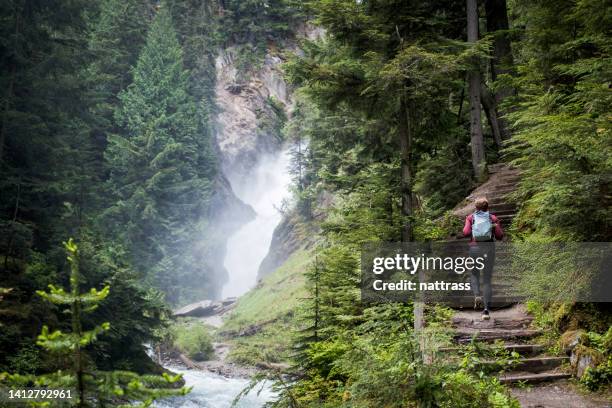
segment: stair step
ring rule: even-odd
[[[571,376],[570,374],[562,371],[546,371],[548,372],[534,373],[511,373],[498,376],[499,381],[503,384],[520,383],[527,383],[531,384],[570,378]]]
[[[517,188],[517,182],[511,179],[509,179],[501,178],[495,185],[495,190],[508,188],[515,189]],[[519,180],[521,179],[516,179]]]
[[[539,353],[544,350],[544,346],[537,344],[505,344],[504,347],[507,351],[512,352],[516,352],[522,355],[531,355]]]
[[[516,352],[523,356],[532,355],[540,353],[544,350],[544,346],[537,344],[504,344],[503,348],[510,352]],[[464,348],[457,346],[451,346],[447,347],[440,347],[438,351],[441,353],[452,353],[461,351]]]
[[[516,214],[506,214],[504,215],[498,215],[497,218],[499,220],[505,225],[510,223]]]
[[[532,338],[542,333],[540,330],[528,329],[477,329],[461,328],[456,330],[455,340],[459,343],[469,343],[474,336],[477,341],[493,341],[497,340],[520,339]]]
[[[501,211],[510,210],[516,211],[517,209],[516,205],[512,203],[504,202],[499,202],[497,203],[490,203],[489,206],[489,211],[495,214],[496,213]]]
[[[490,195],[490,196],[494,197],[498,196],[499,197],[503,197],[507,195],[509,193],[516,191],[516,189],[513,185],[512,187],[496,187]]]
[[[491,174],[497,173],[501,171],[519,171],[519,169],[512,167],[509,165],[505,163],[495,163],[487,166],[488,172]]]
[[[473,295],[468,295],[464,296],[448,297],[440,299],[435,299],[435,303],[448,306],[448,307],[461,310],[473,310],[474,303],[474,299]],[[509,306],[515,303],[521,299],[513,298],[505,298],[507,297],[499,298],[494,296],[489,306],[493,310]]]
[[[483,321],[479,313],[471,313],[469,317],[456,317],[452,318],[452,323],[454,327],[462,328],[487,329],[503,329],[507,330],[518,329],[527,329],[533,320],[533,317],[527,315],[520,317],[507,317],[509,316],[496,317],[495,311],[491,313],[491,319],[487,321]]]
[[[516,214],[516,209],[505,209],[501,210],[490,210],[490,214],[491,213],[499,218],[499,217],[504,216],[510,215],[511,216],[515,216]]]
[[[539,373],[554,369],[569,361],[569,357],[534,357],[530,358],[524,358],[518,359],[515,366],[511,369],[515,372],[518,371],[522,372]],[[502,367],[499,361],[494,360],[482,361],[482,365],[494,368],[498,367],[501,369]]]

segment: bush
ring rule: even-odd
[[[600,334],[592,332],[588,332],[581,340],[581,346],[588,348],[594,353],[600,357],[599,361],[595,360],[596,366],[587,368],[584,374],[580,379],[581,384],[590,390],[595,391],[612,383],[612,327],[610,327],[605,334]]]
[[[173,346],[182,353],[186,355],[190,358],[199,361],[206,360],[213,356],[214,349],[212,344],[212,340],[206,329],[203,325],[196,322],[186,323],[177,324],[173,330],[174,334]]]

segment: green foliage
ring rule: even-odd
[[[181,379],[179,375],[174,377],[166,374],[160,377],[150,376],[141,377],[134,373],[121,371],[105,372],[91,372],[97,368],[85,359],[85,351],[98,337],[110,329],[110,324],[106,322],[87,330],[83,330],[83,314],[94,311],[99,304],[107,298],[111,288],[107,286],[100,290],[93,288],[83,294],[80,290],[79,249],[75,242],[71,239],[64,243],[70,268],[70,291],[50,284],[48,292],[38,291],[39,296],[56,305],[67,307],[71,318],[71,331],[51,330],[45,325],[36,343],[52,355],[71,359],[73,363],[69,370],[40,375],[0,373],[0,382],[15,387],[19,386],[56,387],[75,389],[77,394],[75,397],[76,405],[80,407],[88,406],[93,401],[99,404],[112,402],[121,406],[133,406],[136,402],[143,406],[148,406],[157,399],[169,396],[187,394],[188,388],[172,389],[172,385]]]
[[[594,358],[595,367],[588,367],[580,379],[580,383],[590,390],[595,391],[601,388],[612,384],[612,326],[604,334],[600,334],[593,332],[588,332],[581,342],[581,346],[589,347],[595,350],[600,356],[599,360]]]
[[[212,116],[215,112],[215,83],[216,79],[215,62],[218,48],[222,45],[223,38],[221,20],[221,11],[218,3],[205,0],[167,0],[162,5],[170,10],[179,41],[183,50],[183,59],[185,67],[189,72],[189,91],[195,100],[202,127],[209,132],[212,122]]]
[[[265,49],[267,41],[285,39],[291,36],[295,27],[300,21],[300,3],[292,0],[271,0],[264,2],[256,0],[229,0],[224,2],[225,8],[222,22],[226,39],[231,42],[242,43],[249,43],[261,49]]]
[[[189,300],[195,291],[201,297],[212,293],[212,284],[194,258],[194,243],[203,235],[206,222],[205,217],[215,167],[209,139],[199,120],[195,102],[188,92],[188,74],[183,67],[183,56],[168,10],[162,7],[151,26],[146,43],[133,73],[134,81],[119,97],[120,103],[115,116],[124,133],[111,136],[106,154],[110,169],[109,185],[118,200],[106,211],[106,219],[111,225],[112,233],[122,238],[129,250],[134,263],[139,269],[148,271],[148,278],[156,287],[165,289],[168,300],[174,303],[185,300],[185,294],[181,288],[191,286],[192,292],[186,296]]]
[[[312,258],[312,252],[304,250],[297,250],[283,264],[273,272],[263,278],[258,286],[239,298],[236,304],[222,326],[222,331],[238,331],[246,329],[250,325],[263,325],[281,320],[295,310],[299,305],[299,301],[307,295],[303,273],[309,265]],[[272,302],[276,307],[269,306]]]
[[[440,216],[445,211],[451,209],[465,198],[474,186],[471,165],[465,157],[470,157],[467,140],[463,140],[459,144],[460,136],[466,136],[459,133],[455,143],[446,144],[437,149],[431,154],[424,155],[419,163],[416,176],[415,191],[424,199],[423,205],[431,212],[433,217]],[[452,175],[448,172],[452,169]]]
[[[57,309],[35,294],[52,283],[68,284],[68,278],[64,272],[65,259],[57,248],[62,236],[78,236],[85,258],[81,270],[85,282],[92,287],[102,287],[111,282],[114,290],[96,311],[84,317],[86,327],[98,326],[112,318],[117,320],[105,338],[92,345],[92,356],[100,366],[147,361],[143,344],[151,340],[153,328],[161,322],[157,317],[166,306],[152,300],[154,296],[142,288],[142,278],[134,272],[125,248],[118,244],[117,236],[102,235],[98,216],[109,203],[110,195],[104,183],[108,173],[103,157],[107,133],[117,130],[113,115],[117,102],[117,94],[128,85],[132,78],[130,66],[136,62],[149,24],[152,10],[148,2],[106,0],[99,2],[15,2],[1,6],[3,59],[0,63],[0,86],[3,90],[0,133],[0,270],[12,292],[5,299],[6,312],[0,313],[3,329],[0,335],[0,370],[28,373],[33,371],[45,372],[59,367],[42,355],[36,362],[28,357],[32,355],[31,345],[44,326],[59,327]]]
[[[97,12],[88,14],[88,51],[94,56],[86,71],[86,75],[92,99],[92,119],[94,138],[105,138],[106,134],[115,131],[113,112],[117,103],[117,95],[128,86],[132,79],[131,68],[135,64],[139,52],[144,43],[148,24],[150,11],[149,4],[142,0],[105,0],[100,3]]]
[[[610,239],[610,224],[612,217],[607,194],[610,188],[610,117],[612,99],[607,87],[611,68],[609,35],[606,28],[609,24],[610,13],[603,12],[596,16],[593,12],[602,4],[598,1],[573,1],[533,3],[520,1],[517,6],[521,14],[521,22],[529,27],[518,47],[518,68],[521,73],[514,81],[519,90],[519,96],[511,102],[515,111],[509,116],[515,124],[515,136],[507,151],[523,171],[522,180],[517,198],[522,206],[513,226],[524,235],[537,231],[555,240],[606,241]],[[601,21],[601,26],[594,25],[593,21]]]
[[[189,358],[200,361],[209,359],[214,354],[214,349],[212,343],[212,339],[206,327],[202,323],[195,321],[197,322],[183,322],[175,324],[172,328],[173,346],[179,350],[182,353],[188,356]]]

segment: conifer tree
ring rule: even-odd
[[[109,184],[116,197],[116,202],[107,213],[118,228],[116,232],[129,246],[135,263],[142,271],[148,271],[158,287],[165,288],[169,301],[176,302],[180,296],[176,288],[181,279],[199,283],[205,297],[208,283],[203,270],[194,271],[197,276],[189,275],[189,248],[202,233],[215,166],[207,132],[202,129],[194,100],[188,93],[188,73],[183,67],[183,54],[175,33],[169,11],[163,5],[158,12],[150,29],[145,46],[134,69],[133,83],[119,95],[120,104],[114,116],[122,131],[110,137],[106,156],[110,169]]]
[[[95,139],[101,144],[103,150],[105,143],[105,134],[114,130],[113,112],[118,103],[117,95],[131,83],[131,66],[135,65],[139,52],[144,44],[151,10],[150,4],[143,0],[103,0],[99,6],[99,11],[88,16],[88,50],[93,57],[91,62],[86,68],[85,74],[89,85],[89,95],[91,99],[91,117]]]
[[[184,388],[176,389],[172,385],[180,380],[180,376],[171,376],[165,373],[161,377],[148,375],[142,376],[126,371],[101,372],[96,369],[86,356],[86,348],[96,341],[99,336],[110,329],[110,323],[105,322],[88,330],[83,329],[83,315],[93,311],[106,299],[110,292],[110,286],[105,286],[100,290],[93,288],[83,294],[80,290],[79,249],[75,242],[71,239],[64,243],[70,268],[70,291],[54,285],[49,285],[49,291],[37,291],[38,295],[55,305],[68,307],[71,320],[71,331],[51,330],[45,324],[38,338],[37,344],[53,355],[68,356],[72,361],[72,366],[66,370],[40,376],[0,373],[0,384],[4,383],[14,386],[32,386],[76,390],[76,395],[70,395],[70,402],[79,407],[102,406],[110,402],[119,406],[132,406],[139,401],[143,407],[148,406],[157,399],[170,396],[186,394],[190,389]]]

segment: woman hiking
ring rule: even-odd
[[[484,267],[482,271],[482,296],[481,294],[480,277],[481,271],[475,268],[471,269],[471,286],[475,297],[474,308],[477,309],[483,307],[482,320],[490,320],[489,308],[492,296],[491,282],[493,267],[495,260],[495,250],[494,239],[502,240],[504,233],[500,223],[496,216],[488,212],[489,203],[485,197],[480,197],[475,200],[475,212],[467,216],[463,230],[463,235],[470,238],[469,256],[474,258],[479,257],[485,257]]]

